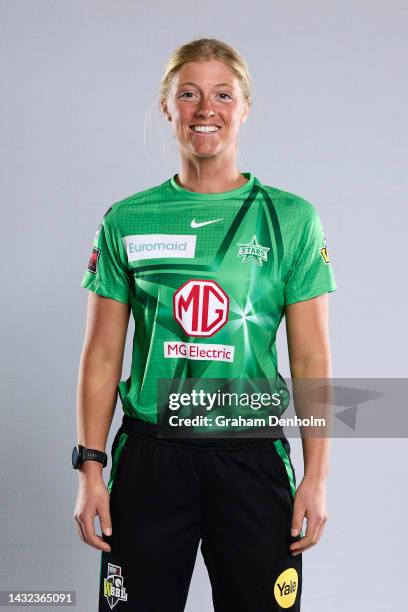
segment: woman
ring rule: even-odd
[[[80,486],[74,515],[81,539],[101,551],[99,610],[126,609],[141,612],[181,612],[184,608],[199,543],[210,576],[215,612],[263,612],[285,608],[300,609],[302,552],[318,542],[326,520],[325,484],[328,467],[328,441],[320,438],[303,439],[305,474],[296,492],[287,438],[227,437],[157,437],[158,381],[238,377],[278,380],[275,340],[278,325],[285,314],[292,378],[326,378],[331,376],[327,293],[336,289],[318,213],[310,203],[292,193],[262,184],[252,173],[237,170],[237,145],[240,126],[246,121],[251,105],[251,87],[247,64],[232,47],[215,39],[199,39],[179,47],[172,55],[161,81],[161,109],[179,143],[180,172],[163,183],[117,202],[105,213],[94,240],[91,258],[81,284],[90,290],[86,335],[81,357],[78,388],[78,444],[92,451],[84,462],[74,449],[73,462],[78,469]],[[112,467],[107,488],[102,477],[105,446],[115,407],[118,389],[123,407],[123,421],[112,444]],[[130,310],[135,320],[131,377],[120,382],[124,348]],[[99,515],[103,537],[94,533],[93,518]],[[305,536],[300,537],[304,516],[308,519]]]

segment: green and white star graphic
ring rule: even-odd
[[[240,248],[238,252],[238,256],[242,258],[242,263],[245,263],[246,261],[253,260],[260,266],[262,266],[262,261],[267,261],[267,253],[270,249],[267,247],[261,246],[257,241],[256,235],[254,235],[249,243],[237,243]]]

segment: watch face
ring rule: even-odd
[[[73,448],[72,455],[72,464],[74,468],[78,467],[81,463],[81,456],[80,449],[79,445],[77,445]]]

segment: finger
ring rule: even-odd
[[[313,529],[312,524],[312,519],[308,518],[307,521],[306,529],[304,537],[298,540],[290,545],[290,549],[292,553],[297,552],[302,552],[307,546],[311,545],[312,539],[312,533]]]
[[[311,548],[315,545],[312,543],[310,543],[310,544],[299,550],[295,552],[292,552],[292,556],[294,556],[294,557],[304,553],[305,552],[310,548]]]
[[[75,523],[79,534],[79,536],[82,542],[84,542],[84,534],[82,530],[82,528],[79,522],[75,521],[77,522]]]
[[[299,554],[303,552],[309,548],[313,546],[318,542],[321,531],[325,521],[321,518],[313,517],[307,520],[307,526],[306,530],[305,537],[298,541],[290,545],[291,552],[294,554]]]
[[[317,539],[319,542],[323,534],[325,527],[327,519],[326,517],[322,522],[319,527]]]
[[[84,543],[85,540],[85,535],[83,527],[81,520],[78,515],[75,515],[74,517],[76,526],[77,526],[78,531],[80,538]]]
[[[318,541],[319,541],[323,531],[326,521],[326,516],[324,515],[319,515],[315,517],[314,517],[312,523],[313,521],[312,530],[312,539],[315,545]]]
[[[305,508],[299,504],[297,504],[295,499],[293,510],[292,522],[291,525],[291,534],[294,538],[299,535],[302,528],[303,523],[305,516]]]
[[[86,543],[95,548],[103,551],[110,552],[111,549],[108,543],[104,542],[104,541],[100,536],[95,533],[94,526],[93,516],[87,516],[82,518],[83,527],[84,525],[85,539]]]
[[[112,525],[109,510],[109,505],[105,504],[103,508],[97,508],[102,533],[109,537],[112,533]]]
[[[294,542],[288,547],[292,550],[296,550],[299,548],[301,548],[304,543],[309,541],[312,527],[310,519],[306,519],[306,530],[303,536]],[[301,533],[302,525],[303,525],[303,521],[306,517],[304,512],[304,514],[303,519],[299,529],[298,530],[298,534]],[[292,535],[294,535],[294,531],[292,529]]]
[[[306,537],[306,536],[300,539],[294,543],[290,545],[290,550],[293,556],[294,555],[299,554],[301,553],[309,547],[313,545],[312,544],[310,536]]]
[[[301,548],[292,554],[295,556],[303,553],[310,548],[311,548],[317,544],[320,538],[318,536],[316,540],[316,538],[311,538],[309,542]],[[303,541],[302,539],[302,543],[303,545]]]

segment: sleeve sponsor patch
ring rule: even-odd
[[[99,259],[100,253],[100,249],[96,247],[93,247],[91,255],[89,261],[87,269],[90,272],[96,274],[98,261]]]
[[[325,263],[328,264],[330,263],[330,257],[327,248],[325,236],[323,234],[323,244],[324,246],[320,249],[320,253]]]

